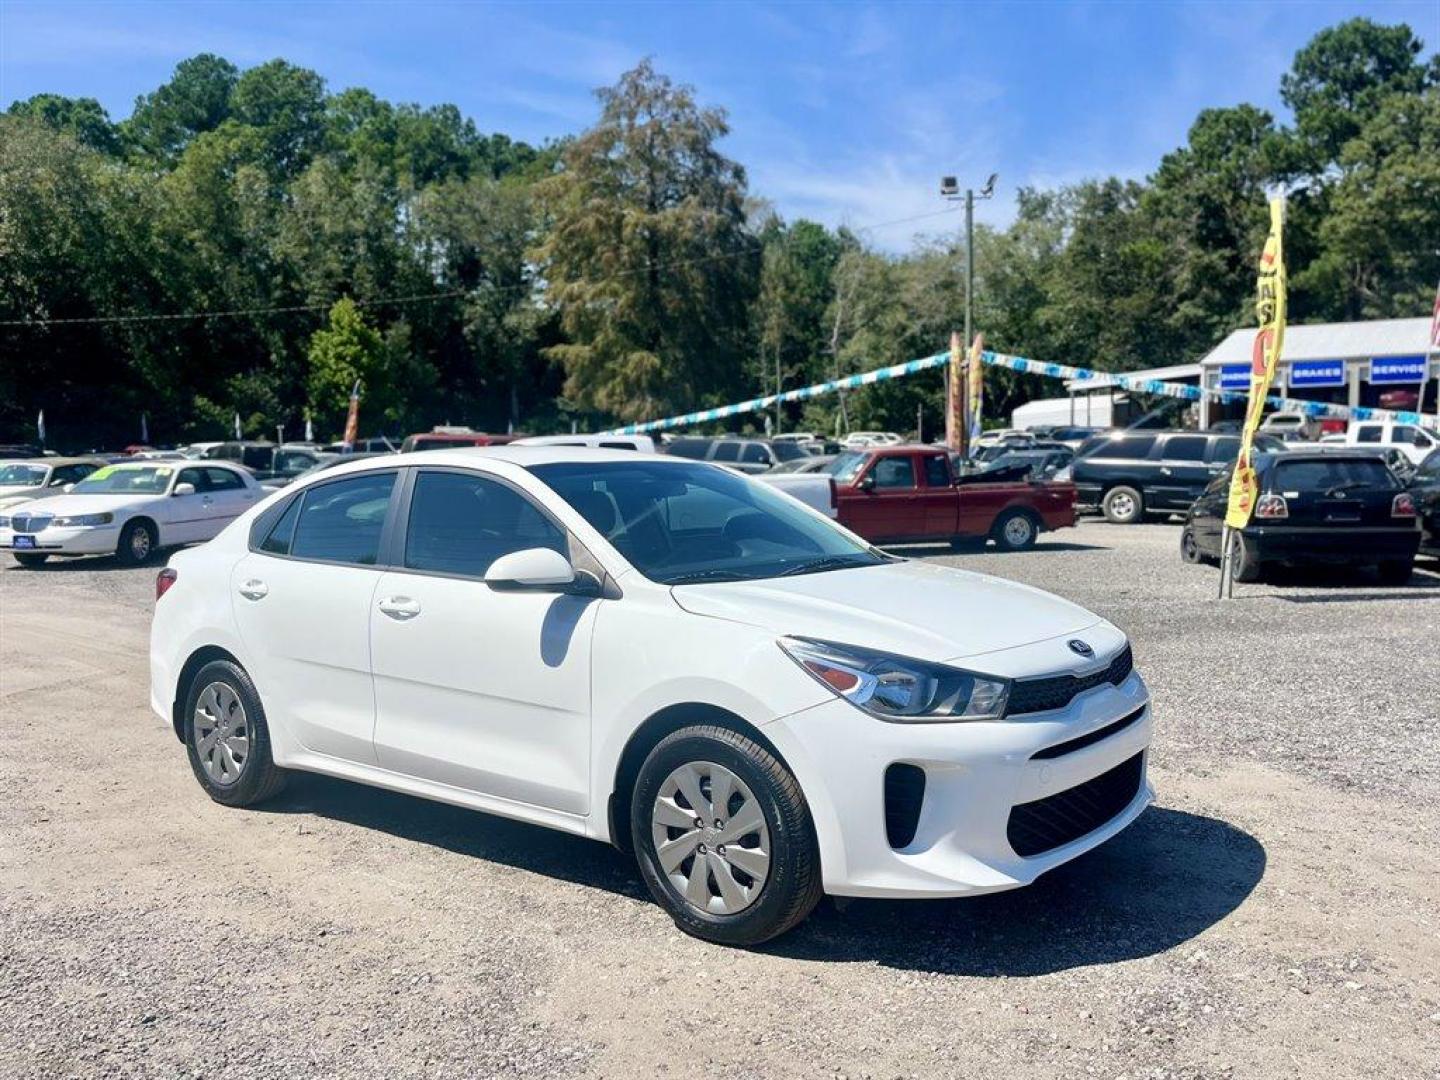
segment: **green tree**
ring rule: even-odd
[[[599,94],[602,118],[566,148],[562,171],[542,184],[551,220],[549,231],[535,251],[547,284],[547,300],[556,308],[569,341],[548,351],[566,367],[565,395],[580,405],[635,420],[723,398],[738,391],[757,265],[757,246],[744,227],[745,171],[715,148],[728,129],[723,111],[697,105],[691,88],[675,85],[646,61]]]
[[[170,80],[151,93],[137,98],[132,114],[123,124],[124,137],[138,152],[163,160],[172,160],[197,136],[215,129],[231,115],[231,96],[240,73],[234,64],[207,52],[180,62]]]
[[[277,59],[247,70],[237,79],[230,97],[232,118],[258,133],[262,163],[274,179],[287,179],[299,174],[320,148],[324,138],[325,96],[323,79],[316,73]]]
[[[347,296],[331,306],[327,325],[311,337],[308,352],[308,402],[311,413],[325,430],[339,431],[342,427],[352,389],[358,380],[362,394],[362,411],[382,415],[394,408],[396,395],[387,368],[387,352],[382,335],[367,324],[355,302]]]
[[[118,154],[121,144],[118,130],[102,106],[94,98],[71,98],[47,93],[35,95],[28,99],[14,102],[7,112],[12,115],[32,118],[55,130],[71,133],[83,146],[108,154]]]

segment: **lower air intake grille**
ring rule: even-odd
[[[1142,751],[1112,769],[1076,786],[1039,800],[1014,806],[1010,813],[1007,836],[1013,850],[1022,857],[1035,856],[1072,842],[1103,826],[1127,807],[1139,791],[1142,775],[1143,755]]]
[[[914,840],[925,792],[926,780],[924,770],[912,764],[894,763],[887,767],[884,779],[885,815],[887,838],[892,849],[903,849]]]

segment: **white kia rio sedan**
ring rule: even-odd
[[[123,564],[141,564],[160,548],[207,541],[268,494],[247,471],[222,463],[187,466],[147,461],[103,466],[74,484],[69,493],[36,500],[0,513],[0,550],[9,550],[24,567],[39,566],[52,556],[115,555]]]
[[[319,772],[545,825],[633,849],[649,890],[685,931],[722,943],[760,943],[801,921],[824,892],[850,896],[941,898],[1018,887],[1117,834],[1152,801],[1145,760],[1152,727],[1148,696],[1123,633],[1085,610],[1038,590],[945,566],[894,558],[770,487],[711,464],[627,452],[555,447],[438,450],[339,466],[282,491],[205,546],[176,554],[159,578],[151,648],[152,706],[185,744],[196,779],[217,802],[244,807],[277,793],[289,769]]]

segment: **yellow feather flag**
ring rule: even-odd
[[[1259,325],[1253,347],[1248,404],[1239,453],[1231,483],[1225,524],[1232,528],[1243,528],[1248,524],[1259,491],[1252,460],[1254,436],[1260,422],[1282,349],[1286,320],[1286,281],[1283,254],[1284,197],[1270,199],[1270,230],[1260,259],[1257,283],[1256,312]]]

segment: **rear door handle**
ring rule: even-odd
[[[381,612],[398,621],[407,621],[417,616],[421,610],[421,606],[419,602],[411,598],[402,596],[396,596],[381,600],[378,605]]]
[[[264,598],[268,593],[268,585],[257,579],[252,579],[243,583],[238,590],[242,596],[253,601],[258,601]]]

